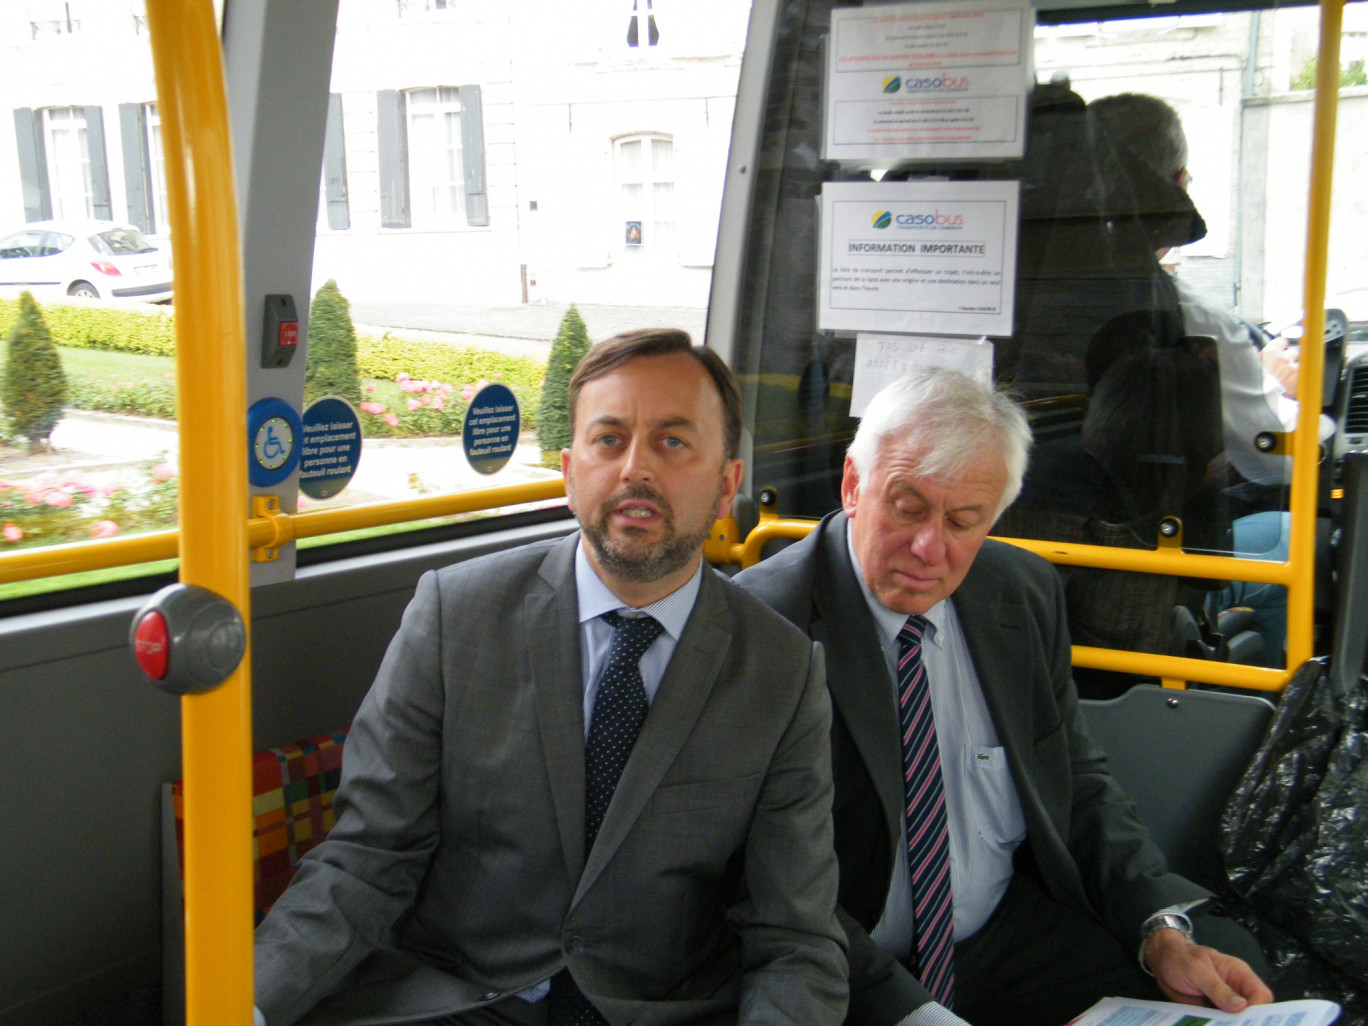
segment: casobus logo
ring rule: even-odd
[[[875,214],[872,219],[872,224],[875,229],[885,229],[889,227],[893,219],[890,211],[885,210]]]
[[[943,228],[963,227],[964,213],[944,213],[937,209],[933,212],[910,214],[898,214],[894,219],[899,228],[918,228],[932,226]]]
[[[889,94],[899,92],[902,84],[901,76],[894,75],[884,79],[882,85],[882,91]]]
[[[970,83],[969,76],[936,75],[930,77],[913,79],[909,78],[903,84],[903,91],[908,92],[937,91],[960,91],[968,88]]]

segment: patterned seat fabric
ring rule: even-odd
[[[256,753],[253,758],[254,876],[254,922],[259,923],[290,882],[303,855],[322,841],[334,825],[333,798],[339,782],[346,729]],[[183,780],[172,783],[176,838],[182,877],[184,873]]]

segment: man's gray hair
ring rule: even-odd
[[[1001,452],[1008,476],[997,513],[1007,508],[1020,492],[1031,442],[1031,431],[1025,412],[1011,396],[976,378],[948,368],[928,367],[917,370],[885,387],[869,402],[848,452],[861,481],[867,478],[877,464],[884,439],[895,438],[909,449],[922,453],[915,471],[918,475],[942,478],[952,477],[974,459],[989,450]]]
[[[1089,103],[1087,108],[1096,130],[1102,132],[1116,145],[1124,147],[1166,179],[1171,180],[1188,165],[1188,148],[1180,117],[1175,109],[1162,99],[1142,93],[1123,93],[1100,98]]]

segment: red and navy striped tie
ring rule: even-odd
[[[912,891],[916,973],[923,986],[941,1006],[952,1007],[954,986],[953,910],[948,833],[941,765],[928,682],[922,659],[922,640],[927,621],[923,616],[910,616],[899,633],[898,695],[905,780],[905,810]]]

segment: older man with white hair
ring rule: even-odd
[[[1273,997],[1245,959],[1261,962],[1254,939],[1227,919],[1194,911],[1210,894],[1170,872],[1083,726],[1071,672],[1062,586],[1050,564],[1022,550],[987,538],[995,519],[1019,492],[1031,437],[1024,413],[1007,395],[958,372],[930,368],[893,383],[871,401],[844,463],[842,510],[827,517],[808,537],[735,579],[825,646],[833,708],[832,748],[840,912],[850,940],[851,990],[848,1024],[925,1026],[960,1023],[1059,1026],[1105,995],[1160,997],[1235,1011]]]

